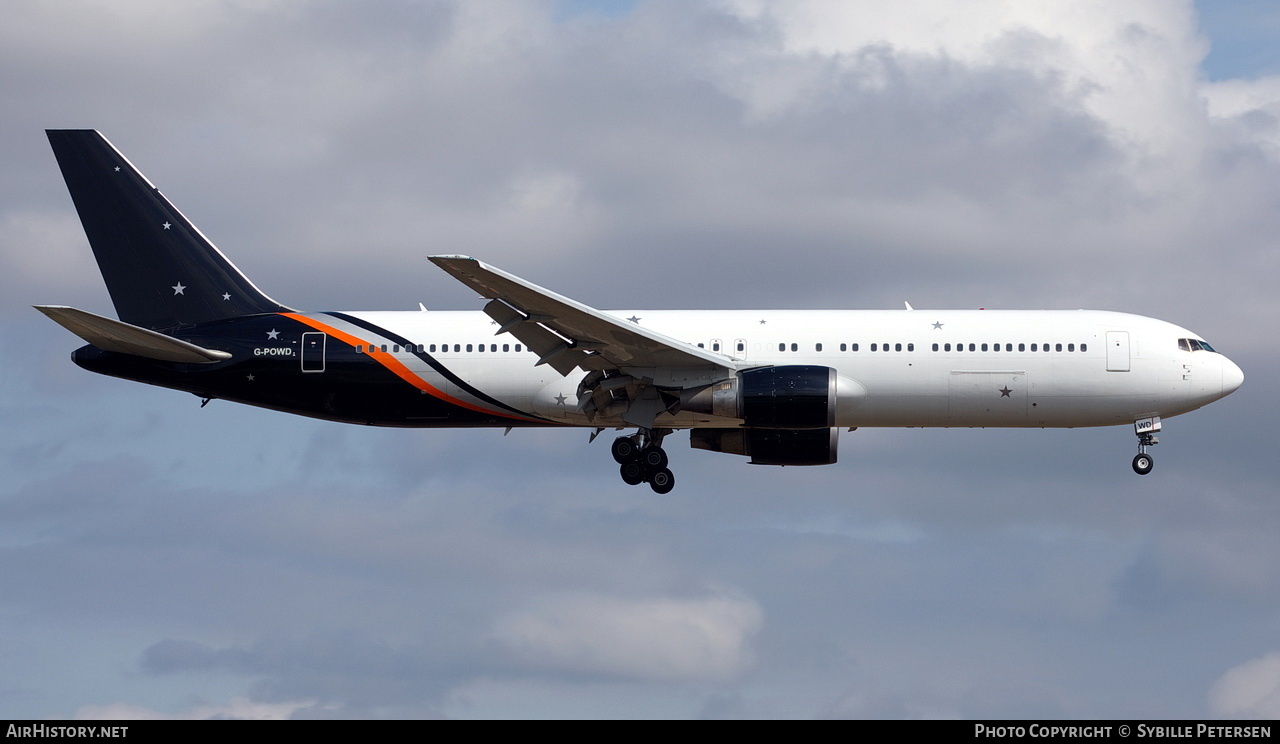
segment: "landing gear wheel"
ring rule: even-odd
[[[674,488],[675,482],[674,476],[669,469],[663,468],[649,474],[649,479],[650,485],[653,491],[659,494],[664,494],[668,493]]]
[[[637,485],[645,481],[645,472],[643,467],[636,461],[624,462],[620,467],[620,474],[623,481],[628,485]]]
[[[1135,456],[1132,462],[1133,471],[1140,475],[1145,475],[1151,472],[1154,465],[1153,459],[1149,454],[1142,453]]]
[[[661,470],[666,468],[669,461],[668,457],[664,450],[660,447],[651,446],[642,450],[640,454],[640,461],[645,467],[651,471]]]
[[[635,441],[630,437],[618,437],[613,443],[611,449],[612,455],[616,462],[621,464],[633,460],[636,456],[639,450]]]

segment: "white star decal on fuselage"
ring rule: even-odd
[[[276,340],[279,334],[279,330],[273,329],[267,333],[268,338],[272,340]]]
[[[635,316],[631,316],[633,317],[627,318],[628,321],[633,323],[635,324],[639,324],[641,318]]]
[[[162,226],[164,230],[170,230],[172,224],[166,221]]]
[[[185,296],[184,292],[187,287],[180,282],[170,288],[174,290],[174,296],[181,295]]]
[[[565,406],[566,396],[562,393],[554,397],[558,405]]]
[[[223,293],[222,297],[224,301],[230,301],[231,297],[232,296],[228,293]]]
[[[934,330],[941,330],[944,324],[940,322],[936,322],[932,324]]]

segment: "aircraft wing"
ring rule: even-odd
[[[549,364],[564,376],[577,367],[588,370],[664,367],[670,368],[717,367],[727,370],[738,369],[737,360],[678,340],[572,300],[467,256],[441,255],[428,257],[431,261],[490,301],[483,310],[499,325],[498,333],[509,332],[540,356],[538,364]]]

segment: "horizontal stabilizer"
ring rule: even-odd
[[[66,306],[33,306],[38,310],[65,328],[99,349],[169,362],[208,364],[230,359],[232,355],[228,352],[206,349],[191,343],[154,331]]]

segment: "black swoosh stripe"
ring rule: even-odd
[[[463,380],[427,352],[417,352],[417,345],[409,340],[367,321],[339,312],[326,312],[325,314],[378,334],[395,343],[399,344],[411,353],[425,362],[452,383],[476,398],[498,408],[529,418],[556,423],[547,418],[523,411],[497,400],[477,389]]]

